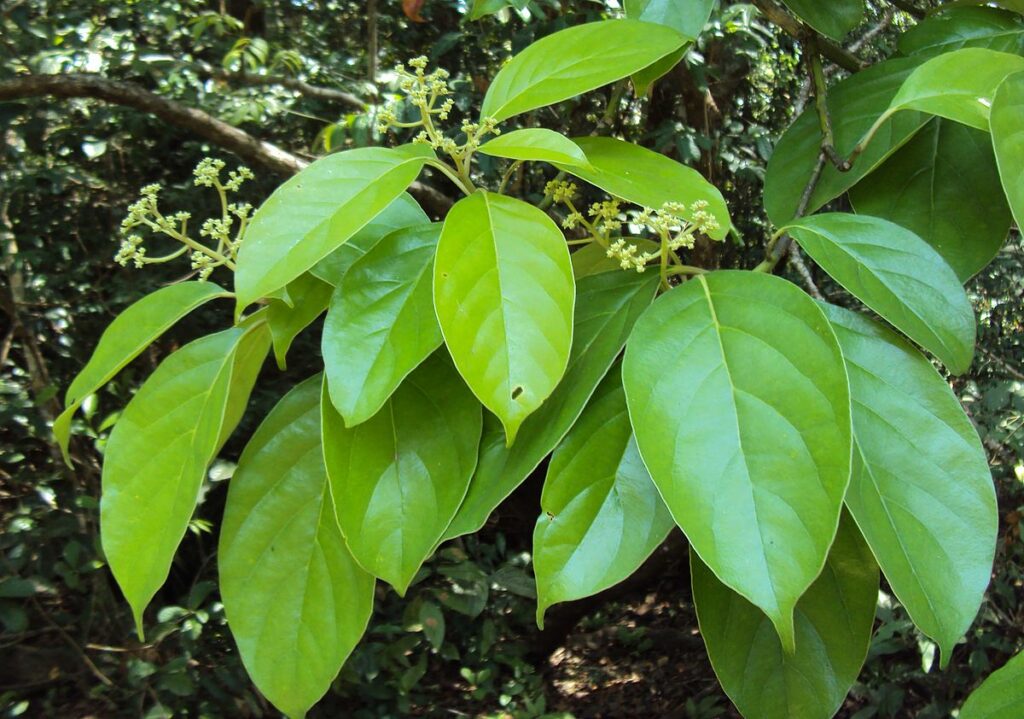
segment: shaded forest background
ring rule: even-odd
[[[458,0],[111,1],[1,0],[0,15],[0,711],[4,717],[262,717],[275,713],[252,688],[237,658],[214,587],[216,532],[233,463],[257,422],[286,388],[314,372],[320,340],[313,330],[300,337],[286,372],[267,366],[243,426],[215,464],[168,584],[154,602],[146,643],[135,640],[129,613],[103,564],[97,533],[99,462],[106,433],[135,389],[166,353],[219,325],[224,307],[206,308],[175,329],[88,403],[76,426],[75,470],[65,468],[48,434],[61,395],[112,318],[124,307],[161,284],[181,279],[179,268],[124,269],[114,263],[120,221],[142,185],[160,183],[166,208],[206,215],[216,199],[192,187],[192,168],[205,156],[250,166],[258,176],[240,199],[258,204],[280,181],[317,156],[345,148],[394,142],[375,133],[374,113],[392,96],[393,65],[423,54],[453,74],[458,112],[471,110],[503,60],[540,36],[619,11],[613,0],[478,0],[472,8]],[[596,598],[554,610],[543,633],[536,630],[529,550],[541,482],[533,478],[506,502],[479,535],[450,542],[430,562],[404,602],[380,586],[371,629],[314,715],[368,717],[431,716],[732,717],[696,633],[681,537],[674,535],[634,578]],[[979,350],[972,372],[954,383],[988,449],[1001,507],[1000,539],[990,592],[967,641],[957,647],[948,671],[938,671],[935,646],[916,631],[894,598],[882,592],[869,661],[841,717],[945,717],[1024,641],[1024,545],[1020,539],[1024,492],[1024,244],[1016,231],[995,261],[967,285],[979,315]],[[810,97],[798,50],[783,28],[767,19],[780,10],[772,0],[738,4],[723,0],[698,43],[647,99],[600,90],[570,105],[535,111],[529,122],[571,134],[589,133],[598,117],[614,132],[697,168],[724,192],[740,234],[718,258],[724,265],[760,257],[769,229],[761,207],[762,177],[773,143]],[[830,79],[894,52],[894,37],[926,11],[926,3],[877,1],[839,54]],[[442,216],[455,194],[443,177],[427,177],[412,190],[430,214]],[[539,166],[515,175],[518,193],[538,200],[552,173]],[[794,282],[813,281],[831,301],[839,292],[825,276],[795,274]]]

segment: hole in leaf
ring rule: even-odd
[[[517,399],[523,392],[523,386],[517,386],[512,390],[511,397],[513,400]]]

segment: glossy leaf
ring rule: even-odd
[[[594,136],[576,138],[575,142],[581,147],[591,164],[590,168],[574,167],[556,163],[559,168],[627,201],[659,210],[665,202],[681,202],[688,206],[699,199],[709,203],[708,211],[718,220],[721,227],[710,235],[716,239],[722,239],[727,235],[731,225],[728,209],[720,192],[697,171],[656,152],[615,138]]]
[[[1017,73],[1007,78],[997,92],[993,102],[991,118],[992,140],[1001,181],[1018,227],[1024,227],[1024,118],[1024,73]]]
[[[482,104],[481,117],[492,117],[500,121],[521,113],[568,99],[618,80],[646,67],[681,47],[688,39],[666,26],[626,19],[599,21],[565,29],[534,42],[503,66],[491,83]]]
[[[696,277],[659,298],[638,322],[627,346],[622,372],[630,416],[642,457],[670,511],[700,556],[722,581],[767,613],[790,652],[794,644],[793,608],[822,568],[838,524],[841,504],[850,476],[850,404],[846,375],[837,341],[822,311],[799,288],[780,278],[755,272],[721,271]]]
[[[171,561],[194,510],[206,469],[218,448],[230,391],[232,368],[236,350],[246,331],[240,328],[233,328],[192,342],[166,358],[129,403],[111,433],[105,450],[102,479],[101,534],[103,549],[111,569],[133,611],[140,636],[144,609],[168,576]]]
[[[279,187],[256,212],[246,232],[245,240],[239,252],[235,282],[239,308],[243,308],[261,297],[290,283],[344,243],[402,194],[419,173],[426,161],[434,156],[428,145],[415,144],[392,148],[361,148],[329,155],[313,163]]]
[[[847,157],[880,115],[885,112],[894,96],[913,69],[923,62],[923,58],[905,58],[880,62],[837,83],[829,90],[827,97],[837,153]],[[769,162],[765,179],[764,204],[770,220],[777,226],[783,226],[796,216],[803,192],[816,167],[821,150],[821,133],[818,115],[813,105],[803,112],[778,141]],[[885,120],[849,172],[842,172],[827,162],[811,195],[806,212],[812,213],[856,184],[906,142],[931,118],[924,113],[901,112]]]
[[[625,0],[624,6],[627,18],[663,25],[673,29],[685,37],[693,39],[699,36],[707,22],[715,5],[715,0]]]
[[[1018,54],[1024,49],[1024,25],[1017,16],[1001,10],[988,7],[955,7],[930,15],[901,34],[898,41],[899,51],[906,55],[915,54],[929,57],[965,47],[981,47],[993,50]]]
[[[555,447],[578,418],[588,400],[624,345],[636,321],[653,300],[659,279],[654,273],[642,274],[616,270],[580,279],[574,319],[573,342],[568,368],[560,384],[540,408],[524,422],[514,445],[507,447],[501,423],[490,414],[486,414],[479,462],[465,500],[445,534],[445,540],[474,532],[482,527],[491,513],[540,463]]]
[[[853,521],[845,513],[822,573],[799,600],[795,609],[796,653],[787,655],[764,613],[720,582],[702,561],[691,551],[691,581],[700,630],[715,672],[723,688],[746,719],[830,719],[842,705],[865,660],[871,638],[879,580],[878,567]]]
[[[220,586],[228,621],[246,669],[261,692],[281,711],[291,717],[300,717],[323,696],[362,635],[372,612],[374,579],[354,562],[337,525],[320,443],[320,376],[315,376],[293,388],[269,414],[248,443],[231,480],[220,537],[219,560]]]
[[[825,35],[840,41],[863,20],[865,8],[863,0],[832,0],[825,2],[818,0],[783,0],[786,6],[809,25]]]
[[[786,229],[815,262],[847,290],[917,343],[934,354],[952,372],[960,374],[968,369],[972,361],[976,329],[972,307],[955,273],[936,251],[912,232],[886,220],[862,215],[827,213],[801,219]]]
[[[444,339],[459,371],[481,403],[502,420],[510,446],[523,420],[539,407],[559,383],[567,365],[571,343],[575,288],[567,246],[560,230],[544,212],[520,200],[480,190],[458,202],[447,215],[437,249],[434,271],[434,302]]]
[[[522,161],[535,161],[556,162],[576,166],[588,166],[587,158],[577,144],[562,134],[544,128],[527,128],[504,133],[481,145],[478,151],[482,154]]]
[[[251,393],[264,364],[272,343],[271,331],[266,322],[268,312],[264,310],[250,316],[241,326],[246,332],[239,341],[234,353],[228,392],[228,396],[216,452],[220,451],[240,422],[248,406]]]
[[[613,368],[601,383],[577,422],[556,450],[550,463],[541,498],[541,510],[533,534],[533,557],[537,588],[537,621],[543,630],[543,614],[550,605],[595,594],[629,577],[666,538],[674,523],[640,457],[630,423],[618,366]]]
[[[961,124],[936,117],[912,139],[869,176],[850,190],[850,199],[859,213],[887,219],[912,231],[934,248],[954,270],[961,282],[965,282],[993,259],[1006,239],[1012,220],[1010,210],[1002,196],[998,173],[988,134]]]
[[[633,74],[631,78],[634,88],[634,92],[637,97],[646,96],[656,81],[665,75],[680,62],[687,52],[687,45],[661,59],[649,66]]]
[[[396,230],[430,222],[429,218],[412,196],[403,193],[340,247],[319,262],[310,270],[311,274],[336,287],[353,263],[387,235]]]
[[[993,673],[970,695],[960,711],[957,719],[1018,719],[1024,709],[1024,653],[1019,653],[1008,661],[1003,667]]]
[[[985,454],[976,432],[946,382],[923,356],[894,332],[865,317],[834,306],[824,306],[845,355],[851,386],[855,442],[853,478],[845,500],[878,560],[891,587],[920,629],[939,643],[943,661],[973,621],[989,581],[996,539],[997,520],[995,496]]]
[[[481,409],[443,353],[436,353],[408,376],[377,415],[359,425],[347,429],[328,399],[325,386],[322,404],[325,460],[341,528],[352,554],[363,568],[388,582],[403,595],[424,560],[428,558],[460,505],[476,464],[481,428]]]
[[[355,262],[342,279],[333,297],[323,330],[322,351],[331,401],[349,427],[365,421],[376,413],[408,374],[441,345],[442,337],[434,311],[432,289],[432,267],[441,225],[429,223],[392,232]]]
[[[309,273],[305,273],[288,285],[288,294],[292,301],[292,307],[281,300],[273,299],[269,301],[268,323],[272,334],[275,357],[279,368],[285,369],[287,353],[296,336],[326,310],[334,289],[332,285]]]
[[[118,315],[104,331],[89,361],[68,387],[65,396],[65,409],[53,422],[53,431],[66,461],[71,467],[68,452],[71,419],[83,401],[113,378],[117,373],[174,324],[193,310],[212,299],[231,296],[228,292],[210,282],[183,282],[159,289],[135,302]]]

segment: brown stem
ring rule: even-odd
[[[856,72],[862,69],[864,64],[860,59],[845,49],[806,26],[783,9],[772,0],[752,0],[752,2],[765,17],[795,39],[802,40],[807,38],[809,33],[816,38],[822,55],[838,65],[852,72]]]

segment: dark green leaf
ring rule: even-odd
[[[287,285],[288,295],[292,301],[292,307],[280,299],[273,299],[269,301],[267,321],[272,334],[275,357],[279,368],[285,369],[287,353],[295,337],[325,311],[335,287],[310,273],[305,273]]]
[[[782,0],[792,11],[816,30],[838,41],[843,40],[846,35],[862,21],[864,14],[864,0],[832,0],[825,2],[818,0]]]
[[[980,47],[998,51],[1019,54],[1024,50],[1024,25],[1015,14],[988,7],[958,7],[947,9],[929,16],[900,35],[898,42],[900,53],[907,55],[914,54],[929,57],[965,47]]]

